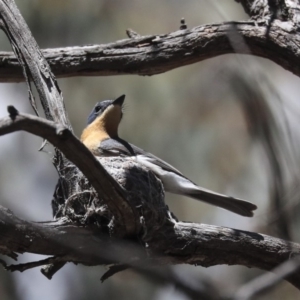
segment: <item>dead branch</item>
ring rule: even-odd
[[[78,76],[101,76],[135,74],[140,75],[153,75],[163,73],[173,69],[198,62],[224,54],[235,53],[255,55],[269,59],[295,74],[300,76],[300,69],[297,63],[300,55],[297,50],[300,46],[298,29],[294,24],[276,20],[269,28],[265,22],[248,21],[244,22],[233,22],[217,24],[209,24],[185,30],[181,30],[168,34],[144,36],[118,41],[114,43],[103,45],[84,46],[48,49],[42,51],[54,74],[60,78]],[[3,52],[0,55],[0,82],[15,82],[24,81],[24,76],[16,58],[11,53]],[[241,43],[239,47],[233,47],[228,35],[234,30],[243,40],[247,44],[250,54]]]
[[[139,218],[135,216],[135,212],[127,201],[124,192],[114,179],[109,175],[99,162],[92,154],[68,129],[54,123],[41,118],[25,114],[14,114],[13,116],[7,117],[0,120],[0,136],[6,134],[21,130],[26,131],[41,137],[49,141],[63,153],[65,157],[76,165],[88,179],[101,197],[106,200],[107,205],[113,214],[122,222],[119,223],[125,226],[125,230],[120,228],[119,236],[127,232],[127,234],[137,232],[139,227],[137,221]],[[15,110],[10,107],[10,112]]]
[[[149,265],[170,265],[182,263],[207,267],[221,264],[236,265],[236,264],[268,270],[289,259],[290,256],[300,254],[300,245],[295,243],[288,243],[280,239],[265,235],[228,228],[210,225],[178,222],[162,228],[149,241],[150,250],[145,257],[144,251],[138,250],[123,241],[113,241],[98,229],[76,225],[65,221],[34,223],[22,220],[16,217],[7,209],[0,207],[0,219],[4,222],[0,222],[0,248],[20,253],[29,252],[60,257],[60,261],[69,261],[78,262],[88,265],[98,265],[116,261],[130,265],[137,268],[145,262]],[[300,272],[296,271],[287,280],[300,289]]]
[[[18,61],[22,67],[22,72],[27,80],[30,100],[33,107],[36,112],[36,105],[32,95],[31,88],[29,80],[32,80],[37,90],[47,119],[55,121],[72,130],[71,125],[66,113],[61,91],[60,90],[48,64],[42,54],[25,21],[19,11],[13,0],[2,0],[0,3],[0,13],[1,27],[6,34],[10,42]]]

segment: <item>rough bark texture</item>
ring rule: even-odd
[[[76,165],[87,178],[92,186],[93,186],[101,198],[105,199],[108,207],[115,217],[120,221],[115,225],[119,231],[115,233],[118,236],[123,236],[125,231],[127,234],[134,233],[139,231],[139,227],[138,216],[131,215],[127,214],[127,207],[131,205],[127,201],[123,190],[111,176],[107,172],[92,154],[69,130],[51,121],[24,114],[18,114],[0,120],[0,136],[6,134],[11,133],[15,131],[22,130],[35,134],[47,140],[63,153],[65,157]],[[126,230],[119,228],[122,223]]]
[[[269,59],[295,74],[300,76],[300,68],[298,62],[300,55],[298,49],[300,45],[300,37],[295,23],[281,21],[276,19],[270,26],[264,21],[235,22],[203,25],[190,29],[177,31],[167,35],[144,36],[120,41],[111,44],[51,49],[47,49],[42,51],[50,65],[53,72],[57,77],[122,75],[126,74],[151,75],[162,73],[186,65],[198,62],[224,54],[235,53],[255,55]],[[0,56],[0,82],[14,82],[25,80],[17,60],[12,53],[2,52]],[[232,46],[232,38],[238,37],[236,45]],[[247,48],[243,47],[245,41]]]
[[[89,265],[97,265],[115,261],[116,255],[120,262],[134,265],[138,263],[163,265],[183,263],[207,267],[222,264],[234,265],[238,264],[250,267],[254,267],[269,271],[294,255],[300,254],[300,244],[291,243],[266,235],[217,226],[191,223],[175,222],[161,228],[147,242],[151,250],[147,252],[147,256],[138,248],[138,244],[128,244],[128,251],[125,250],[126,241],[122,240],[112,242],[110,238],[97,229],[89,227],[80,226],[61,221],[54,222],[34,223],[21,220],[13,215],[8,209],[0,208],[0,214],[1,218],[0,231],[4,233],[0,237],[0,249],[21,253],[26,252],[56,256],[60,257],[64,261],[74,261]],[[300,271],[287,278],[293,285],[300,288]]]
[[[61,92],[47,62],[43,56],[27,25],[24,20],[14,2],[7,0],[2,0],[0,4],[1,21],[0,25],[6,34],[11,44],[17,58],[17,61],[21,64],[23,68],[21,71],[27,80],[31,79],[35,85],[47,119],[56,121],[63,126],[68,127],[71,131],[71,125],[66,112]],[[30,84],[28,82],[31,103],[36,111],[36,105],[31,92]]]

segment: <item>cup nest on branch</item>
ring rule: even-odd
[[[164,201],[164,190],[162,182],[150,171],[145,167],[139,164],[134,158],[128,157],[103,157],[98,159],[107,172],[114,178],[123,189],[125,193],[127,201],[139,211],[140,221],[144,228],[151,228],[151,231],[156,230],[165,223],[166,219],[170,219],[170,213]],[[78,222],[84,225],[92,224],[102,228],[106,226],[109,231],[114,222],[114,219],[108,207],[96,192],[87,179],[71,162],[64,161],[64,177],[61,174],[54,193],[52,204],[53,214],[55,219],[66,217],[73,222]]]

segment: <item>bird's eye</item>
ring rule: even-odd
[[[101,110],[101,106],[96,106],[95,109],[96,114],[97,113]]]

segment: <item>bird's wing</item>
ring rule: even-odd
[[[104,156],[111,156],[118,155],[123,156],[121,155],[128,156],[136,156],[141,163],[145,162],[145,164],[150,163],[155,165],[167,171],[172,172],[181,176],[184,176],[181,172],[172,166],[161,159],[148,152],[147,152],[142,149],[119,138],[114,139],[106,139],[101,142],[99,146],[100,153]]]
[[[160,168],[165,171],[174,173],[180,176],[184,177],[184,176],[181,172],[171,165],[159,158],[154,155],[139,148],[133,145],[131,145],[132,149],[133,149],[138,160],[139,161],[142,163],[147,164],[150,169],[154,168],[149,165],[152,164]]]
[[[118,139],[108,138],[101,141],[98,147],[98,152],[100,156],[135,156],[135,153],[131,145],[127,142],[119,138]]]

